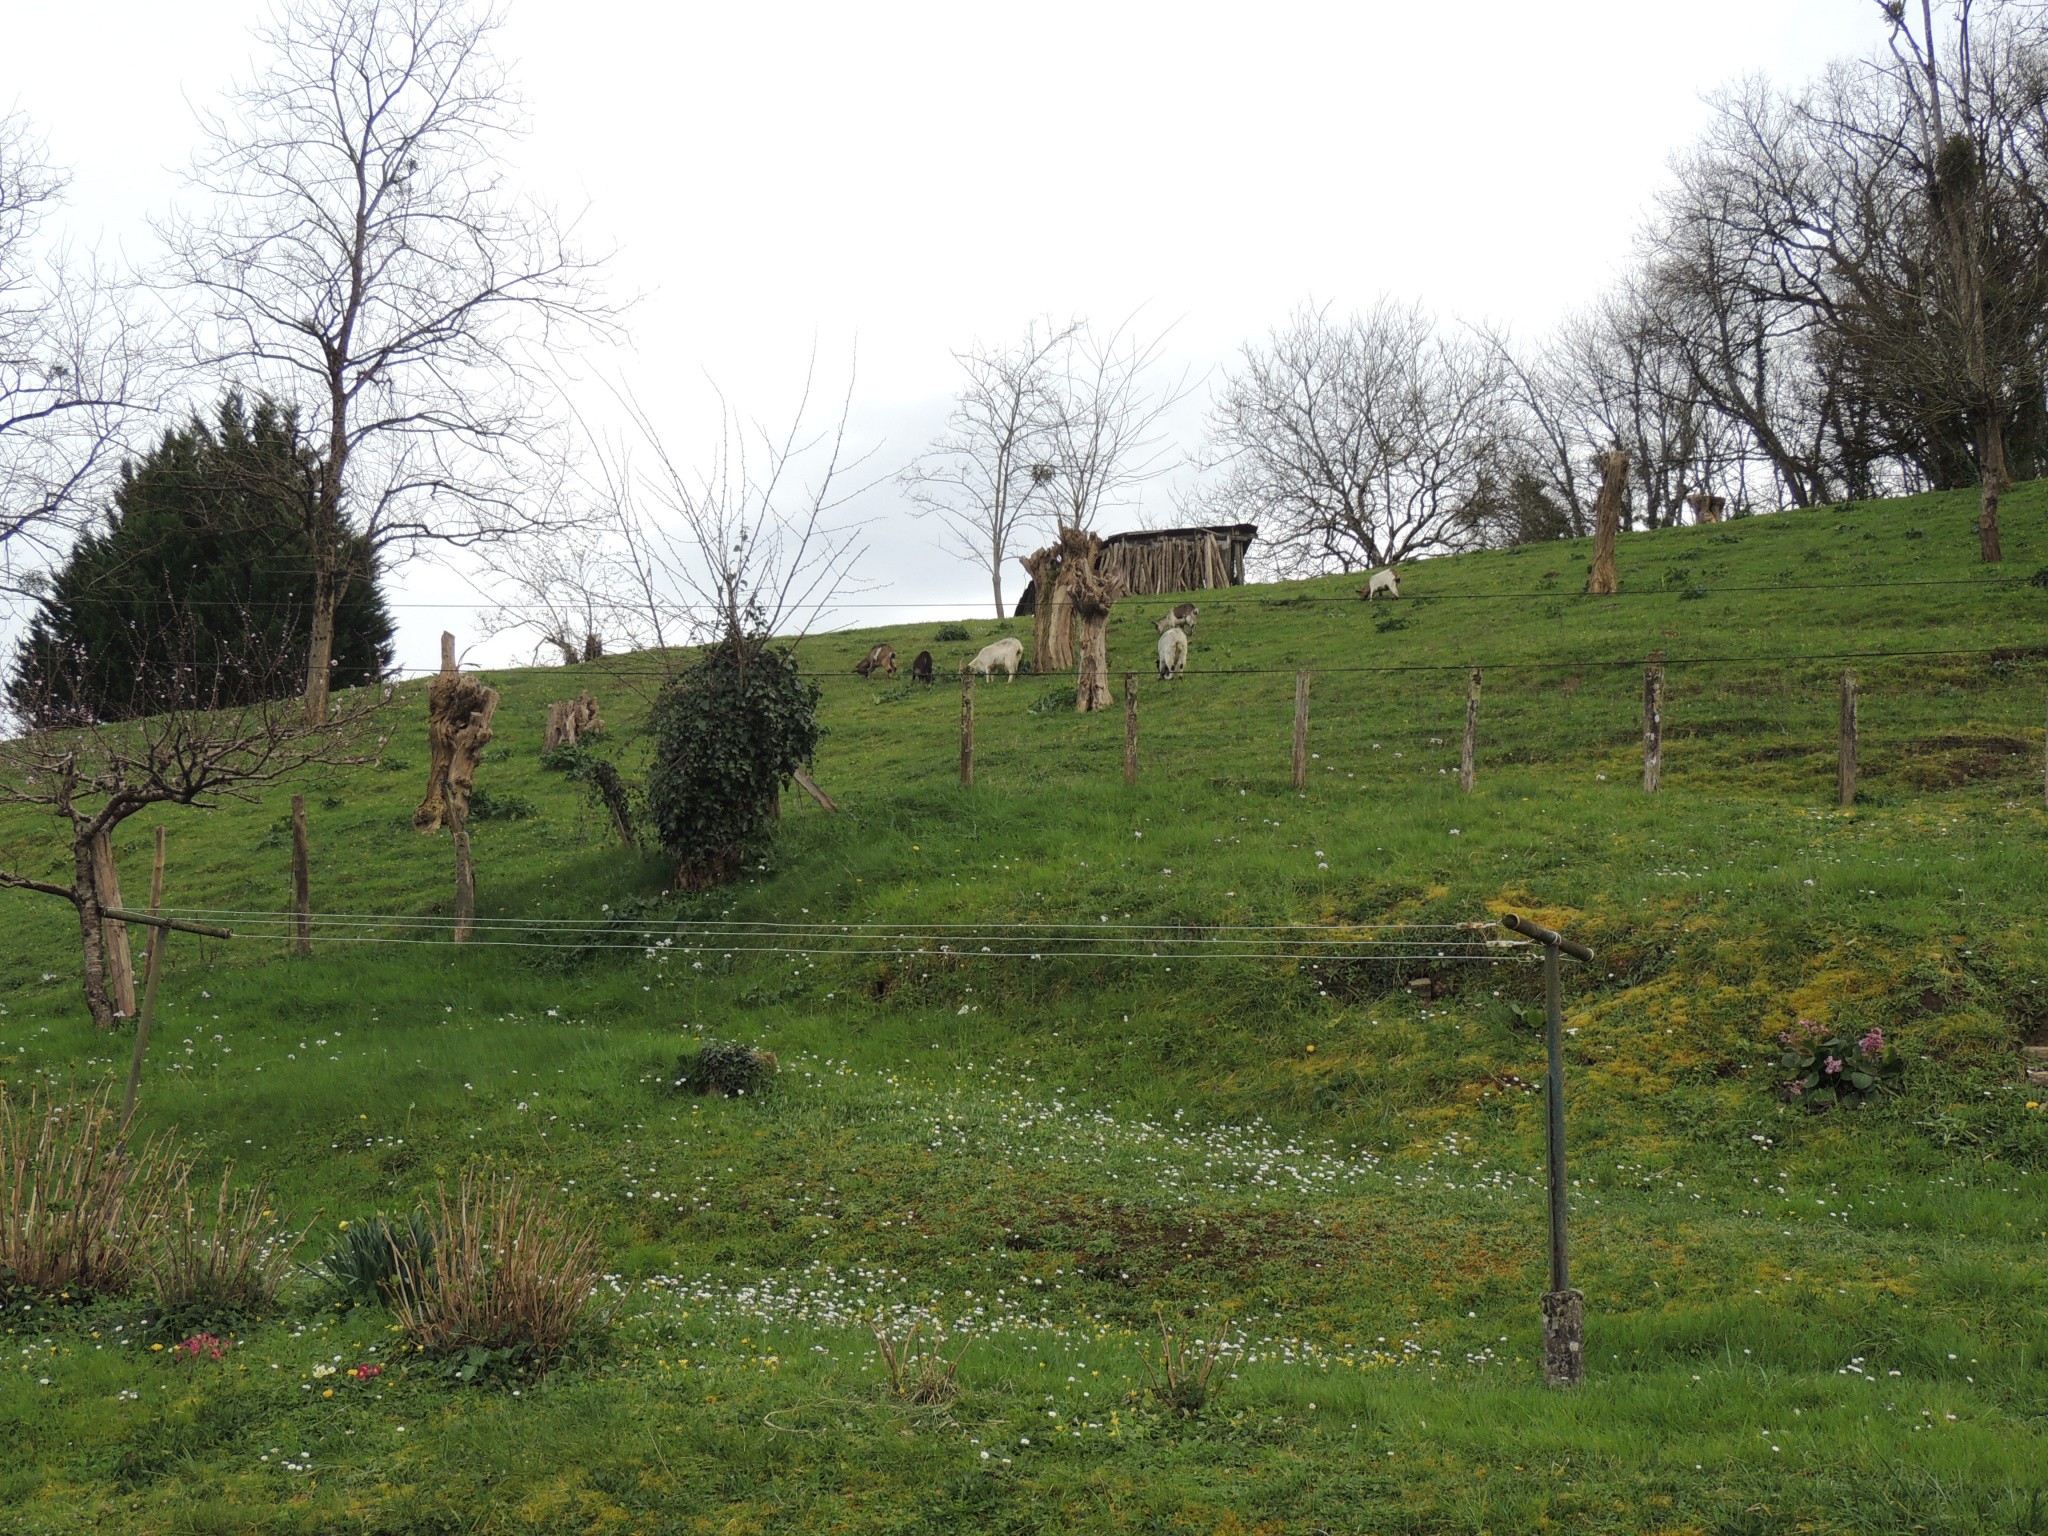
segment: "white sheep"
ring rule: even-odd
[[[1158,671],[1161,680],[1167,680],[1184,675],[1188,650],[1187,636],[1178,627],[1169,627],[1162,631],[1157,645]]]

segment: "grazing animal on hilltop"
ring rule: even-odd
[[[932,656],[929,650],[922,650],[912,662],[910,674],[913,681],[928,685],[934,681],[934,665]]]
[[[1370,602],[1384,594],[1394,599],[1401,598],[1398,566],[1390,566],[1385,570],[1373,573],[1370,577],[1367,586],[1360,589],[1358,595]]]
[[[983,648],[970,663],[970,669],[978,676],[987,679],[1000,669],[1013,683],[1024,653],[1022,642],[1015,638],[1004,638]]]
[[[880,673],[892,678],[896,676],[898,667],[897,657],[893,647],[886,643],[878,643],[872,647],[867,656],[852,669],[861,677],[868,678]]]
[[[1155,620],[1155,629],[1162,634],[1169,628],[1178,628],[1190,635],[1195,626],[1199,610],[1195,604],[1183,603],[1176,606],[1167,614]]]
[[[1157,645],[1158,671],[1161,680],[1167,680],[1184,675],[1188,649],[1187,636],[1177,627],[1169,627],[1162,631]]]

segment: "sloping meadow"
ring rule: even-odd
[[[1122,603],[1111,623],[1111,672],[1136,674],[1140,779],[1123,783],[1123,711],[1075,717],[1068,679],[976,685],[976,784],[959,786],[960,661],[1024,621],[968,620],[968,641],[935,642],[939,622],[806,639],[829,726],[815,774],[841,812],[787,794],[780,833],[730,889],[668,901],[662,859],[617,848],[604,810],[538,757],[547,702],[592,689],[630,779],[657,658],[491,675],[505,697],[478,783],[505,813],[474,825],[482,944],[438,943],[453,889],[449,844],[409,829],[426,762],[421,692],[409,685],[380,719],[381,758],[307,783],[315,910],[375,919],[318,924],[308,960],[274,937],[172,940],[138,1122],[262,1182],[309,1263],[376,1212],[402,1218],[467,1167],[513,1169],[598,1230],[607,1274],[583,1335],[543,1374],[408,1353],[388,1307],[301,1276],[274,1308],[215,1326],[220,1357],[179,1355],[142,1297],[12,1295],[0,1403],[0,1517],[17,1529],[364,1531],[501,1530],[1153,1530],[2028,1531],[2042,1523],[2040,1198],[2048,1125],[2019,1048],[2048,1030],[2041,724],[2048,691],[2047,497],[2016,491],[2003,570],[1975,565],[1967,496],[1832,508],[1623,539],[1619,598],[1582,599],[1585,547],[1556,544],[1408,567],[1399,604],[1359,602],[1354,578],[1203,594],[1186,678],[1155,679],[1151,600]],[[1574,1280],[1587,1294],[1588,1383],[1567,1398],[1539,1386],[1536,1298],[1545,1285],[1538,977],[1524,955],[1434,960],[1437,929],[1382,955],[1343,945],[1375,924],[1485,921],[1527,912],[1596,948],[1566,975]],[[125,1069],[129,1038],[95,1036],[76,994],[75,921],[49,897],[0,892],[0,1072],[11,1096]],[[258,803],[170,813],[169,903],[260,935],[291,893],[285,786]],[[1784,1093],[1780,1037],[1803,1021],[1881,1038],[1900,1063],[1897,1093],[1818,1115]],[[679,1061],[711,1040],[773,1054],[765,1094],[678,1094]],[[876,1337],[958,1361],[955,1395],[895,1392]],[[1162,1329],[1217,1356],[1199,1411],[1158,1390]],[[1853,810],[1835,803],[1842,670],[1858,674],[1861,774]],[[63,851],[44,826],[0,816],[0,865],[51,878]],[[1641,790],[1644,665],[1665,655],[1663,787]],[[933,688],[851,673],[879,639],[938,659]],[[1482,667],[1476,791],[1457,788],[1469,666]],[[1311,671],[1308,780],[1291,785],[1294,672]],[[116,839],[125,879],[142,887],[151,820]]]

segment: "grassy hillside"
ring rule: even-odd
[[[2048,1530],[2048,1278],[2041,1266],[2048,1117],[2023,1086],[2019,1045],[2048,1031],[2043,724],[2048,665],[2048,485],[2009,499],[2005,566],[1978,567],[1967,496],[1836,508],[1625,538],[1619,598],[1577,597],[1589,551],[1566,543],[1415,565],[1398,606],[1360,604],[1338,579],[1207,594],[1184,681],[1151,680],[1153,601],[1126,602],[1111,624],[1111,666],[1140,674],[1142,778],[1122,783],[1122,712],[1076,718],[1064,678],[979,689],[976,785],[957,784],[958,687],[857,680],[849,669],[875,638],[953,667],[1007,624],[935,645],[937,623],[808,639],[830,726],[816,772],[841,815],[792,795],[774,848],[730,890],[663,902],[664,862],[618,851],[579,790],[537,763],[545,702],[592,688],[628,764],[656,671],[647,658],[491,675],[505,698],[479,785],[517,816],[475,826],[481,910],[504,942],[456,950],[398,926],[329,927],[307,961],[267,937],[173,943],[143,1116],[265,1182],[316,1254],[343,1221],[400,1209],[480,1155],[544,1176],[604,1223],[616,1308],[593,1344],[537,1387],[452,1387],[419,1362],[337,1389],[315,1366],[391,1358],[390,1317],[301,1287],[217,1363],[171,1365],[132,1303],[18,1306],[5,1325],[18,1365],[0,1377],[0,1530],[324,1531],[2026,1532]],[[1461,922],[1532,911],[1600,951],[1567,978],[1575,1280],[1586,1292],[1589,1379],[1569,1397],[1538,1385],[1536,1299],[1545,1286],[1539,1041],[1517,1007],[1538,995],[1530,968],[1146,954],[1125,924]],[[388,710],[384,760],[308,782],[318,911],[444,914],[451,854],[408,824],[427,762],[419,688]],[[10,1093],[113,1071],[129,1042],[94,1036],[77,995],[71,914],[46,897],[0,892],[0,1072]],[[997,949],[1001,923],[1062,920],[1124,935],[1065,957],[826,955],[818,944],[641,947],[675,919],[948,925]],[[285,785],[258,803],[167,813],[173,906],[277,911],[290,896]],[[1887,1033],[1909,1058],[1903,1093],[1873,1109],[1811,1116],[1775,1092],[1776,1036],[1798,1017]],[[972,1338],[951,1409],[908,1408],[883,1388],[870,1322]],[[1203,1417],[1170,1416],[1142,1392],[1158,1314],[1231,1339]],[[782,1072],[759,1102],[673,1098],[661,1082],[700,1036],[772,1048]],[[1835,722],[1842,669],[1860,676],[1864,775],[1856,808],[1835,808]],[[1642,660],[1669,657],[1663,791],[1640,791]],[[55,876],[63,853],[46,824],[0,813],[0,865]],[[1309,786],[1297,795],[1287,771],[1295,670],[1314,672]],[[1478,791],[1456,788],[1469,665],[1484,667]],[[611,914],[623,933],[575,948],[539,922]],[[116,840],[133,900],[154,823],[139,817]],[[1447,994],[1426,1004],[1401,983],[1420,972]]]

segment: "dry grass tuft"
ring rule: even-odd
[[[111,1086],[97,1090],[74,1090],[63,1100],[34,1091],[20,1107],[0,1094],[0,1296],[13,1291],[76,1296],[124,1293],[143,1276],[183,1178],[184,1162],[171,1138],[161,1134],[139,1147],[123,1147],[119,1117],[110,1105]]]
[[[393,1312],[399,1326],[414,1345],[433,1354],[475,1349],[502,1352],[541,1369],[557,1360],[586,1316],[603,1268],[595,1226],[556,1207],[545,1192],[532,1191],[518,1174],[471,1167],[462,1174],[452,1194],[444,1182],[437,1190],[436,1239],[417,1277],[393,1290]]]
[[[914,1405],[924,1407],[943,1407],[956,1401],[961,1391],[956,1374],[972,1340],[968,1340],[949,1361],[935,1346],[919,1351],[917,1343],[921,1325],[913,1324],[900,1341],[894,1339],[884,1326],[876,1324],[872,1331],[894,1395]]]

